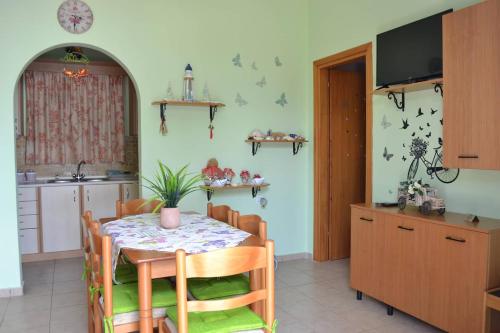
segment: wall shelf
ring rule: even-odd
[[[304,143],[308,142],[308,140],[303,139],[290,141],[292,140],[267,140],[263,139],[263,140],[248,139],[244,141],[252,144],[252,155],[256,155],[256,154],[262,143],[266,143],[287,144],[292,144],[292,151],[293,155],[296,155],[301,148],[302,148]]]
[[[166,109],[167,105],[174,106],[202,107],[209,107],[209,117],[210,123],[209,127],[210,131],[210,138],[214,137],[213,136],[213,128],[212,123],[219,106],[224,108],[225,104],[218,102],[213,102],[193,101],[193,102],[178,100],[164,100],[153,101],[152,106],[160,106],[160,116],[161,120],[160,131],[164,136],[167,132],[166,123]]]
[[[412,83],[406,84],[399,84],[383,88],[376,89],[371,93],[374,95],[387,95],[389,99],[393,100],[397,108],[404,112],[405,108],[405,94],[409,92],[415,92],[434,88],[435,93],[440,93],[443,97],[443,79],[441,78],[434,79]]]
[[[252,197],[256,197],[261,188],[265,188],[271,185],[268,183],[264,183],[260,185],[248,184],[227,185],[222,187],[208,186],[205,185],[200,187],[205,190],[207,194],[207,200],[210,201],[213,193],[217,191],[222,191],[236,189],[251,189],[252,191]]]

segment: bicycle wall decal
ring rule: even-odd
[[[458,177],[461,169],[451,169],[443,167],[442,144],[442,138],[439,139],[439,146],[435,148],[433,157],[431,161],[427,160],[425,156],[427,153],[429,143],[418,137],[413,139],[410,148],[410,156],[413,156],[413,160],[410,165],[408,172],[407,179],[411,180],[415,179],[421,161],[426,168],[426,173],[433,179],[435,177],[440,181],[448,184],[454,182]]]

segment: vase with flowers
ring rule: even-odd
[[[178,206],[179,202],[188,195],[201,189],[199,185],[203,178],[202,174],[190,174],[187,169],[188,165],[182,167],[177,172],[173,172],[168,166],[159,161],[159,169],[152,180],[142,177],[148,185],[143,185],[155,194],[145,204],[158,200],[161,203],[152,211],[157,213],[160,209],[160,222],[161,226],[168,229],[177,228],[180,224],[180,212]]]

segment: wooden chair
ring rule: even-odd
[[[160,201],[156,200],[149,203],[145,204],[146,200],[142,199],[134,199],[124,203],[120,201],[121,200],[116,201],[116,217],[119,218],[130,215],[135,215],[147,213],[151,213],[160,203]]]
[[[219,221],[227,223],[231,225],[230,221],[232,218],[232,212],[231,208],[227,205],[223,205],[215,206],[214,207],[212,203],[208,203],[207,206],[207,216],[208,216]]]
[[[258,215],[253,214],[251,215],[240,215],[237,211],[233,218],[233,225],[237,228],[259,237],[264,240],[267,239],[267,223]]]
[[[139,330],[139,309],[138,284],[134,283],[114,285],[112,279],[112,244],[111,237],[107,235],[102,236],[93,229],[89,229],[89,240],[91,252],[91,264],[92,268],[91,277],[91,299],[93,306],[93,321],[95,333],[101,333],[103,325],[105,326],[105,332],[113,332],[117,333],[130,332],[134,332]],[[165,308],[176,304],[176,298],[175,291],[168,280],[164,279],[155,279],[153,282],[153,303],[158,307],[153,309],[153,320],[155,328],[162,321],[165,312]]]
[[[88,333],[94,333],[93,316],[93,305],[91,301],[90,289],[91,283],[91,263],[90,244],[88,234],[89,236],[89,228],[92,222],[92,213],[87,210],[81,218],[83,241],[84,267],[83,266],[82,280],[85,280],[87,298],[88,316]]]
[[[500,288],[497,288],[486,291],[484,297],[484,307],[483,328],[483,332],[487,333],[491,332],[492,321],[494,327],[498,327],[500,325],[499,320],[500,322],[499,314],[497,313],[493,314],[492,311],[500,311]]]
[[[160,327],[160,333],[187,333],[197,325],[197,331],[202,331],[207,322],[215,323],[210,320],[196,322],[199,316],[206,318],[213,315],[218,320],[217,327],[226,327],[227,316],[242,326],[232,327],[232,331],[240,331],[260,329],[267,332],[272,332],[274,323],[274,271],[273,267],[274,241],[267,240],[264,247],[243,246],[187,256],[184,250],[176,250],[176,269],[177,307],[167,309],[168,316]],[[208,278],[222,276],[229,276],[259,269],[265,269],[266,281],[260,289],[253,290],[246,294],[224,299],[201,301],[197,300],[187,301],[187,278]],[[263,316],[259,316],[249,309],[247,305],[265,300],[266,310]],[[251,321],[255,326],[244,326]],[[212,312],[201,315],[200,312]],[[225,311],[222,316],[221,311]]]

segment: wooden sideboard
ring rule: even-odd
[[[455,333],[476,333],[483,332],[484,291],[496,287],[500,287],[500,220],[481,218],[479,223],[475,224],[466,221],[467,215],[452,213],[447,213],[443,216],[436,215],[424,216],[411,206],[401,213],[397,208],[379,208],[372,205],[358,204],[351,206],[351,245],[350,282],[353,289],[372,297],[448,332]],[[496,321],[492,325],[492,332],[497,332],[500,328],[495,325]]]

